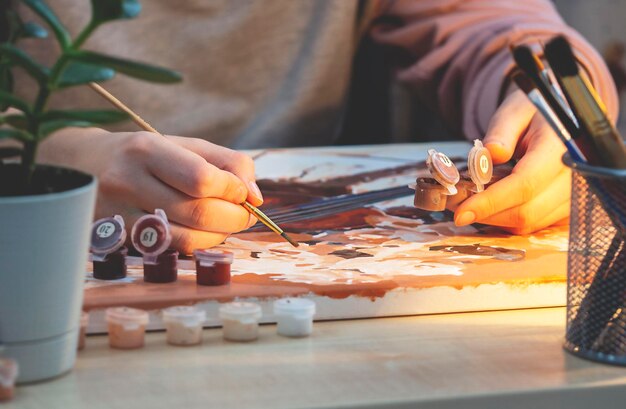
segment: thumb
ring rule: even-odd
[[[495,112],[489,124],[483,143],[490,153],[492,157],[494,164],[499,164],[507,162],[511,159],[514,153],[520,137],[524,134],[530,123],[532,118],[536,111],[532,104],[521,90],[517,90],[509,95]]]

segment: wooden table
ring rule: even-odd
[[[275,325],[263,325],[258,342],[243,344],[222,341],[220,328],[204,330],[205,343],[198,347],[175,347],[166,345],[164,332],[149,333],[144,350],[123,351],[108,349],[106,336],[90,336],[73,372],[50,382],[20,387],[17,399],[2,408],[72,409],[76,408],[155,409],[232,408],[329,408],[333,407],[438,408],[626,408],[626,368],[598,364],[572,357],[561,349],[566,311],[562,308],[542,309],[323,322],[315,323],[314,336],[302,339],[288,339],[277,336]]]

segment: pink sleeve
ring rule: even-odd
[[[534,44],[539,52],[539,40],[545,41],[557,34],[565,34],[572,44],[578,57],[607,106],[610,116],[614,121],[617,117],[618,101],[616,89],[606,66],[594,48],[574,30],[565,24],[549,0],[388,0],[381,3],[378,12],[381,23],[373,26],[371,35],[379,43],[404,49],[409,53],[409,64],[401,68],[398,74],[400,80],[409,84],[436,106],[443,119],[463,132],[468,139],[483,138],[490,119],[497,108],[504,80],[513,64],[508,48],[509,44],[525,43]],[[394,21],[394,24],[383,24],[382,21]]]

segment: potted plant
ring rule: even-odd
[[[91,0],[92,11],[90,21],[74,39],[43,0],[21,0],[24,5],[35,13],[53,33],[60,47],[58,57],[52,66],[43,66],[17,46],[24,37],[45,37],[48,33],[42,26],[23,20],[10,1],[3,0],[0,6],[0,342],[5,354],[16,359],[21,367],[18,382],[30,382],[54,377],[71,369],[75,360],[86,262],[97,187],[96,177],[66,168],[37,165],[35,161],[38,144],[49,135],[65,127],[88,127],[125,120],[127,115],[113,110],[54,110],[47,107],[49,96],[62,89],[111,79],[116,72],[152,82],[171,83],[181,79],[177,73],[158,67],[81,49],[82,45],[100,25],[110,21],[136,17],[141,8],[138,0]],[[26,72],[37,84],[38,92],[31,102],[17,96],[13,73],[17,68]],[[20,143],[3,147],[3,139],[12,139]]]

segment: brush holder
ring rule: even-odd
[[[567,291],[567,324],[564,348],[573,354],[591,360],[626,366],[626,246],[624,240],[626,232],[626,170],[596,167],[572,161],[566,154],[562,160],[572,171],[572,193],[568,258]]]

